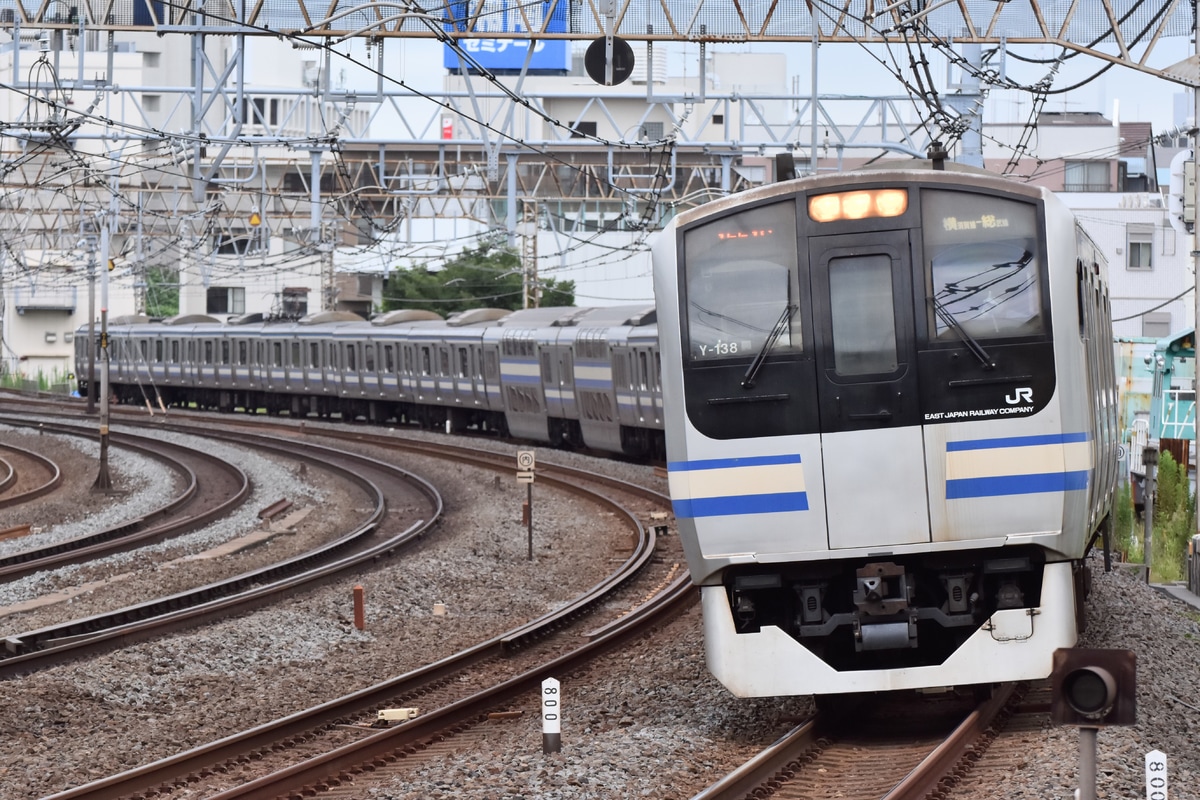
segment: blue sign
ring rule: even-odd
[[[543,0],[539,3],[525,0],[449,0],[444,9],[445,28],[446,32],[504,33],[533,32],[567,33],[569,0]],[[570,49],[568,40],[484,39],[459,39],[457,45],[467,56],[467,69],[478,67],[492,71],[518,71],[523,67],[532,47],[528,68],[536,72],[562,72],[570,70]],[[452,45],[445,45],[444,66],[451,70],[459,70],[459,52]]]
[[[477,66],[492,71],[518,71],[524,66],[531,47],[533,51],[528,67],[531,72],[544,71],[562,72],[570,69],[570,42],[565,40],[544,40],[536,41],[520,39],[461,39],[457,45],[467,54],[466,65],[469,71]],[[444,49],[444,67],[458,72],[460,56],[453,46],[447,44]]]

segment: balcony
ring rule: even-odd
[[[75,312],[77,297],[77,287],[52,288],[43,289],[18,287],[14,289],[14,305],[19,315],[24,315],[29,312],[55,312],[70,315]]]

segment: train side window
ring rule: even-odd
[[[237,343],[237,365],[245,365],[249,363],[249,352],[248,343],[244,340],[239,340]]]
[[[301,346],[299,342],[294,341],[290,343],[290,362],[289,366],[298,367],[302,365],[301,356]]]
[[[432,375],[432,361],[430,349],[427,345],[421,348],[421,365],[422,369],[421,374],[427,376]]]
[[[493,383],[499,380],[499,362],[497,353],[493,350],[488,350],[484,352],[484,370],[485,378]]]
[[[155,360],[158,364],[164,362],[164,342],[160,339],[155,341]]]
[[[1042,310],[1042,267],[1037,254],[1039,236],[1036,208],[1033,204],[991,196],[928,189],[922,193],[923,238],[932,290],[929,312],[931,328],[936,339],[948,341],[958,338],[950,317],[969,334],[980,339],[1008,338],[1041,334],[1046,330]]]
[[[144,340],[139,340],[138,345],[139,359],[144,362],[148,361],[148,343]]]
[[[828,265],[830,296],[830,314],[832,323],[834,368],[838,375],[849,376],[872,374],[890,374],[897,370],[899,361],[895,331],[891,258],[884,254],[831,258]]]
[[[309,367],[315,368],[319,368],[320,366],[319,343],[315,342],[310,342],[309,347]]]
[[[540,373],[543,385],[549,385],[552,373],[551,368],[550,352],[542,352],[540,358]]]
[[[189,340],[186,344],[186,360],[190,363],[194,363],[196,353],[195,342]]]
[[[345,366],[348,371],[357,371],[357,345],[354,343],[348,343],[345,347]]]
[[[643,351],[638,351],[639,375],[639,388],[643,391],[647,389],[648,381],[648,367],[647,354]]]
[[[683,259],[686,287],[686,357],[694,362],[718,359],[752,359],[777,328],[782,330],[773,347],[773,353],[799,352],[802,348],[801,315],[796,309],[799,293],[795,202],[789,201],[756,207],[690,228],[683,234]]]
[[[231,365],[231,351],[230,342],[227,340],[221,340],[221,365]]]
[[[171,354],[170,358],[172,363],[179,363],[180,359],[180,344],[178,340],[171,340]]]
[[[338,349],[340,343],[334,342],[329,344],[327,351],[327,367],[332,370],[336,370],[339,366]]]
[[[375,345],[367,343],[363,345],[364,355],[364,367],[365,371],[374,373],[376,370],[375,349]]]
[[[390,374],[395,372],[396,362],[395,357],[394,346],[390,344],[383,345],[384,369],[386,373]]]
[[[272,364],[276,367],[283,367],[283,342],[272,342]]]
[[[465,378],[470,377],[470,364],[469,353],[466,347],[458,348],[458,354],[459,368],[458,377]]]
[[[452,375],[450,367],[450,358],[448,349],[444,348],[439,348],[439,357],[440,375],[448,377]]]
[[[204,358],[203,363],[212,365],[214,362],[214,343],[210,340],[206,340],[204,343]]]

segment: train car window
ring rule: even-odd
[[[254,357],[252,363],[259,366],[265,366],[267,363],[266,352],[267,354],[266,343],[262,341],[255,342],[254,351]]]
[[[1045,333],[1042,308],[1037,209],[1032,204],[991,196],[929,189],[922,193],[923,239],[931,284],[930,327],[938,340],[952,340],[961,334],[955,327],[978,339],[1010,338]]]
[[[320,366],[319,343],[315,342],[311,342],[309,345],[309,367],[317,368]]]
[[[144,362],[148,360],[148,343],[144,340],[138,341],[139,360]]]
[[[171,340],[171,354],[170,358],[172,363],[179,363],[180,359],[180,344],[178,340]]]
[[[338,343],[330,343],[327,352],[327,364],[328,368],[334,370],[338,369],[339,364],[338,353]]]
[[[834,370],[838,375],[847,376],[894,373],[898,367],[899,361],[895,330],[891,259],[885,254],[833,258],[829,261],[830,313],[833,337]]]
[[[499,377],[499,362],[497,353],[493,350],[488,350],[484,352],[484,371],[486,379],[491,382],[497,381]]]
[[[468,350],[465,348],[458,348],[459,371],[458,376],[464,378],[469,377],[470,373],[470,362]]]
[[[195,363],[195,341],[188,341],[186,348],[186,360],[190,363]]]
[[[248,347],[248,343],[242,339],[237,342],[237,365],[245,365],[249,363]]]
[[[283,367],[283,342],[272,342],[272,364],[276,367]]]
[[[371,344],[363,344],[364,352],[364,367],[365,371],[374,373],[376,370],[375,345]]]
[[[155,341],[155,361],[161,364],[164,360],[164,343],[161,339]]]
[[[683,256],[687,298],[685,354],[693,361],[734,358],[751,360],[779,328],[772,352],[798,352],[802,347],[800,314],[794,309],[798,302],[797,251],[795,204],[791,201],[757,207],[688,229],[683,236]]]
[[[386,343],[383,347],[383,359],[384,371],[389,374],[395,372],[396,358],[395,360],[394,346]]]
[[[647,389],[649,379],[648,376],[649,369],[647,355],[644,351],[637,352],[639,367],[639,388],[644,391]]]
[[[549,352],[542,352],[540,359],[540,374],[543,385],[548,385],[551,380],[551,362]]]
[[[449,352],[445,349],[439,349],[439,355],[440,375],[449,377],[451,376]]]
[[[353,343],[350,343],[345,346],[345,354],[346,370],[353,371],[357,370],[357,345]]]
[[[294,341],[290,343],[290,362],[289,366],[298,367],[302,365],[301,356],[301,347],[299,342]]]
[[[221,340],[221,364],[226,365],[231,365],[231,350],[229,340]]]
[[[421,363],[422,369],[421,374],[427,376],[432,374],[432,362],[430,348],[426,346],[421,348]]]
[[[214,364],[214,343],[210,340],[206,340],[204,343],[204,364]]]

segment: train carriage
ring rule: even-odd
[[[654,253],[671,493],[693,580],[701,587],[707,659],[716,677],[738,696],[842,693],[997,682],[1048,676],[1054,649],[1074,644],[1087,581],[1083,558],[1107,521],[1116,474],[1115,395],[1105,265],[1069,211],[1051,192],[941,162],[798,179],[756,189],[680,214],[657,240]]]

